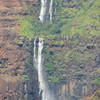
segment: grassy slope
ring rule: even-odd
[[[62,32],[64,35],[69,34],[73,34],[71,35],[75,34],[79,34],[83,36],[86,35],[84,36],[88,35],[86,36],[91,35],[100,35],[100,16],[99,18],[100,10],[100,1],[98,0],[92,0],[85,2],[81,1],[82,6],[83,5],[80,9],[81,10],[78,10],[74,8],[72,10],[72,8],[69,10],[75,11],[75,14],[73,18],[70,18],[69,22],[67,23],[69,24],[65,24],[62,29]]]
[[[76,39],[67,41],[69,42],[66,43],[72,46],[75,45],[77,45],[73,48],[69,48],[69,50],[66,50],[62,52],[52,51],[48,50],[44,50],[46,55],[46,58],[45,58],[47,61],[45,65],[47,71],[49,75],[48,78],[50,82],[59,83],[61,79],[62,80],[68,78],[72,78],[73,76],[78,75],[84,74],[89,76],[89,73],[86,72],[87,68],[92,69],[91,63],[94,62],[93,58],[95,58],[97,54],[95,53],[99,50],[98,48],[99,44],[98,43],[94,44],[94,43],[88,41],[88,39],[80,38],[81,39],[76,38]],[[96,1],[90,0],[92,1],[82,2],[84,1],[79,2],[84,6],[82,6],[79,8],[69,8],[65,7],[61,9],[57,9],[59,10],[57,14],[58,15],[56,19],[56,20],[60,20],[60,23],[64,23],[63,24],[61,28],[61,34],[67,36],[79,34],[83,37],[89,37],[93,36],[98,35],[100,34],[99,26],[100,22],[99,13],[99,0],[94,0]],[[91,51],[90,50],[86,50],[86,46],[88,45],[92,45],[96,46],[97,49],[91,53]],[[93,69],[93,73],[92,71],[90,77],[93,77],[94,79],[94,72],[97,76],[97,72]],[[51,43],[56,44],[61,44],[62,42],[63,41],[59,42],[54,41]],[[97,80],[93,83],[97,84],[99,83],[100,85],[100,81],[98,80]],[[85,68],[81,69],[80,66],[85,66]],[[99,71],[98,76],[100,73]],[[77,4],[76,1],[75,4]],[[50,43],[52,42],[47,42]],[[96,41],[95,39],[94,41]],[[60,16],[61,15],[63,16]]]
[[[82,36],[99,35],[100,33],[100,15],[99,17],[100,9],[100,5],[99,7],[100,1],[98,0],[91,0],[83,1],[85,0],[80,0],[80,2],[72,2],[72,1],[66,5],[75,5],[75,7],[70,7],[59,5],[58,4],[56,15],[53,24],[49,22],[43,24],[37,19],[39,18],[34,17],[35,14],[34,9],[36,10],[37,8],[31,8],[31,12],[33,9],[33,16],[27,17],[20,20],[20,33],[25,36],[29,38],[38,36],[47,37],[52,37],[56,36],[58,37],[59,35],[70,36],[77,34],[80,34]]]

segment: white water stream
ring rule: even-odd
[[[45,13],[46,15],[47,4],[47,0],[41,0],[41,9],[39,18],[41,22],[44,22],[45,20],[45,15],[46,17]]]
[[[40,14],[39,18],[41,22],[45,22],[46,19],[49,13],[49,20],[52,21],[53,15],[53,0],[48,1],[50,0],[41,0],[41,7]],[[47,15],[47,13],[48,13],[48,14]]]
[[[43,44],[43,39],[41,38],[39,38],[38,43],[38,47],[36,47],[37,42],[35,41],[37,41],[35,38],[34,43],[34,58],[35,64],[38,74],[39,88],[39,93],[42,97],[42,100],[55,100],[53,96],[50,92],[48,85],[48,83],[46,81],[45,76],[44,78],[45,73],[44,75],[45,71],[43,69],[43,60],[42,56]],[[38,48],[38,51],[35,49]]]
[[[50,21],[52,21],[53,17],[53,0],[51,0],[50,3],[50,7],[49,11],[50,17]]]
[[[50,91],[49,86],[48,88],[48,84],[44,76],[45,76],[45,73],[43,69],[43,62],[42,64],[43,60],[42,56],[43,44],[43,38],[39,38],[38,43],[38,55],[36,56],[37,51],[36,48],[36,43],[37,45],[36,40],[35,38],[34,43],[34,58],[35,64],[37,68],[36,68],[38,72],[38,76],[39,86],[39,94],[43,95],[42,96],[42,100],[55,100],[54,97],[54,96]],[[50,0],[41,0],[41,7],[40,14],[39,18],[42,23],[46,21],[46,19],[48,16],[49,13],[49,19],[52,23],[53,13],[53,0],[48,1]]]
[[[34,41],[34,48],[33,52],[34,54],[33,61],[36,69],[37,69],[36,65],[37,67],[37,63],[36,50],[36,38]]]

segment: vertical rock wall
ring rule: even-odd
[[[25,99],[30,100],[38,100],[36,94],[37,94],[36,89],[38,92],[37,76],[37,75],[36,71],[32,68],[32,70],[29,70],[29,75],[31,80],[29,82],[25,81],[25,82],[21,80],[26,76],[25,68],[29,62],[28,59],[32,58],[31,51],[30,52],[31,46],[29,45],[32,42],[22,37],[18,34],[19,32],[19,27],[20,27],[18,23],[18,17],[22,17],[30,15],[29,13],[24,10],[24,7],[30,6],[36,1],[34,0],[0,0],[0,100],[21,100]],[[33,67],[31,63],[29,66],[27,67]]]

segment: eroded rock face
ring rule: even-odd
[[[92,95],[96,92],[97,89],[98,91],[99,87],[95,85],[85,82],[85,83],[79,80],[73,79],[75,80],[70,80],[70,81],[63,84],[55,85],[51,86],[53,87],[52,90],[55,91],[54,93],[57,100],[82,100],[80,99],[84,100],[86,99],[81,99]]]
[[[87,38],[83,37],[77,38],[78,37],[73,37],[69,39],[59,39],[61,41],[63,40],[64,41],[63,44],[67,46],[64,46],[63,49],[60,45],[59,47],[55,46],[45,45],[46,47],[47,52],[44,51],[45,59],[46,61],[44,62],[47,69],[47,73],[48,77],[54,78],[56,80],[57,78],[60,80],[55,81],[49,78],[49,83],[50,85],[53,84],[52,87],[53,91],[55,91],[55,96],[57,96],[57,99],[60,100],[80,100],[83,98],[88,97],[94,94],[95,94],[96,90],[100,89],[100,85],[98,85],[93,82],[96,78],[100,76],[99,71],[99,53],[100,49],[99,45],[98,45],[100,41],[100,37],[95,37]],[[50,41],[54,41],[50,43],[55,44],[58,39],[52,40],[49,39],[49,40],[48,44]],[[48,68],[50,67],[45,64],[51,64],[51,66],[56,66],[51,69]],[[71,43],[71,41],[74,41],[77,40],[80,42],[73,44],[75,43]],[[64,77],[60,79],[59,79],[59,75],[60,76]],[[88,100],[93,100],[91,99],[85,99]],[[77,61],[76,59],[79,57],[79,58]],[[86,55],[86,58],[83,56]],[[96,45],[92,44],[95,43]],[[90,42],[93,41],[95,42]],[[79,56],[82,55],[81,57]],[[71,51],[72,49],[72,53]],[[56,61],[56,65],[55,63]],[[84,98],[83,100],[85,100]],[[73,55],[74,54],[76,55]],[[80,55],[77,55],[78,54]],[[92,56],[89,56],[90,55]]]
[[[0,100],[21,100],[25,99],[32,100],[39,100],[37,95],[37,91],[36,94],[34,89],[36,89],[38,92],[37,74],[34,78],[33,76],[29,77],[32,79],[28,82],[29,83],[22,81],[23,76],[26,75],[25,68],[28,62],[29,63],[31,63],[27,60],[33,57],[32,56],[30,50],[31,46],[28,44],[31,44],[31,41],[22,37],[17,33],[19,33],[18,26],[19,28],[18,19],[16,16],[21,17],[28,16],[30,13],[23,10],[23,6],[28,6],[33,5],[31,4],[35,2],[35,0],[0,0]],[[33,68],[31,72],[30,70],[29,73],[33,75],[36,74],[36,70],[35,72]],[[28,65],[32,67],[32,64]],[[35,84],[37,85],[32,85]]]
[[[6,81],[8,80],[5,80],[1,79],[0,84],[1,85],[0,90],[0,100],[18,100],[20,97],[22,100],[24,93],[23,95],[24,91],[23,84],[20,84],[22,83],[15,78],[17,77],[15,77],[11,80],[13,80],[13,82],[10,80]],[[4,76],[3,74],[2,76]],[[6,75],[6,77],[7,77],[7,76]],[[10,79],[10,76],[9,77]],[[11,76],[11,78],[12,78],[12,77]]]

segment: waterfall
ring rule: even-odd
[[[55,100],[53,94],[50,92],[48,84],[45,78],[45,71],[43,69],[43,61],[42,57],[43,43],[43,38],[39,38],[38,45],[38,51],[36,52],[36,38],[34,41],[34,54],[35,52],[34,57],[36,60],[36,64],[35,62],[37,69],[38,74],[39,88],[39,93],[42,97],[42,100]],[[36,54],[37,52],[37,60],[36,58]]]
[[[52,21],[53,15],[53,0],[51,0],[50,5],[49,14],[50,12],[50,21]]]
[[[34,52],[33,60],[36,70],[37,68],[36,67],[37,63],[36,59],[37,61],[36,54],[36,38],[34,41],[34,45],[33,54]]]
[[[40,14],[39,18],[41,22],[45,22],[48,18],[49,15],[49,20],[52,21],[53,15],[53,0],[41,0],[41,7]]]
[[[45,71],[43,69],[43,65],[42,60],[43,62],[42,57],[43,43],[43,39],[41,38],[39,38],[38,45],[38,56],[36,60],[36,54],[34,54],[34,57],[37,63],[38,78],[39,84],[39,94],[42,95],[42,100],[56,100],[54,99],[54,95],[50,90],[48,84],[45,78]],[[49,15],[49,20],[52,21],[53,13],[53,0],[41,0],[41,7],[40,14],[39,18],[42,23],[46,21],[48,18]],[[36,42],[34,39],[34,47],[35,45],[34,49],[34,53],[36,53],[36,49],[35,51],[36,47]]]
[[[43,43],[43,39],[41,38],[39,38],[38,47],[38,60],[37,58],[38,62],[37,60],[38,64],[37,62],[38,72],[38,78],[39,82],[40,94],[42,92],[45,86],[44,85],[43,73],[41,72],[43,72],[42,65],[42,55]]]
[[[24,87],[25,93],[24,98],[27,100],[28,96],[27,84],[25,82]]]
[[[44,70],[43,72],[42,60],[42,56],[43,44],[43,39],[41,38],[39,38],[38,47],[38,64],[37,65],[38,69],[38,73],[39,87],[40,91],[39,91],[41,95],[42,93],[42,100],[49,100],[49,97],[48,88],[44,79],[43,74]]]
[[[41,0],[41,9],[39,18],[41,22],[44,22],[45,21],[45,17],[46,15],[45,16],[46,12],[47,6],[46,8],[47,4],[47,0]]]

